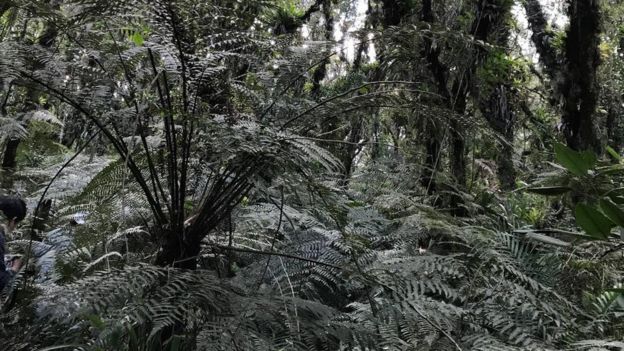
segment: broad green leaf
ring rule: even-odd
[[[144,39],[140,32],[135,32],[130,38],[134,43],[137,46],[142,46],[144,42]]]
[[[606,146],[606,150],[614,159],[618,161],[618,162],[622,160],[622,158],[614,149],[609,146]]]
[[[593,153],[588,151],[579,152],[575,151],[560,143],[555,143],[555,152],[557,161],[569,171],[575,175],[580,176],[587,175],[587,172],[595,166],[597,159]]]
[[[598,239],[607,239],[610,234],[611,230],[614,226],[614,223],[609,220],[606,216],[596,209],[588,205],[580,203],[575,207],[575,215],[577,224],[589,235]]]
[[[608,198],[604,198],[600,200],[600,207],[602,211],[612,222],[621,227],[624,227],[624,211],[616,204]]]
[[[527,188],[526,191],[532,193],[549,196],[560,195],[568,192],[572,190],[571,188],[563,186],[551,186],[549,187],[537,187]]]
[[[583,160],[587,165],[588,170],[593,168],[596,167],[598,160],[597,156],[594,152],[586,150],[579,153],[579,154]]]

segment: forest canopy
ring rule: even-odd
[[[0,0],[0,247],[10,281],[0,288],[0,350],[117,350],[140,351],[233,350],[453,350],[464,351],[545,350],[599,351],[624,350],[624,2],[613,0]],[[29,212],[23,221],[9,214],[22,198]]]

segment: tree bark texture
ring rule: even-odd
[[[539,0],[525,0],[525,7],[530,27],[533,32],[532,39],[540,55],[540,59],[545,71],[555,83],[554,101],[563,101],[561,122],[564,136],[568,145],[575,150],[583,150],[590,149],[600,153],[601,146],[597,135],[593,118],[597,105],[599,93],[599,86],[596,80],[597,69],[600,64],[599,46],[600,42],[600,9],[598,1],[592,0],[568,0],[568,13],[570,22],[566,35],[563,57],[559,58],[553,45],[554,33],[546,28],[548,24]]]
[[[560,91],[563,99],[563,107],[562,124],[564,133],[568,146],[576,150],[582,150],[591,149],[600,153],[600,143],[597,137],[593,119],[597,104],[600,89],[596,77],[597,69],[600,63],[599,45],[600,41],[600,15],[598,1],[592,0],[571,0],[569,6],[570,23],[565,42],[565,51],[566,61],[565,72]]]

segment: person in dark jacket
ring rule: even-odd
[[[11,233],[15,228],[17,224],[25,218],[27,210],[25,202],[17,197],[12,197],[0,196],[0,212],[3,214],[5,221],[0,227],[0,291],[2,291],[8,284],[13,276],[18,272],[22,265],[21,260],[17,259],[13,260],[10,268],[8,270],[5,264],[4,259],[6,251],[5,247],[6,241],[5,234]]]

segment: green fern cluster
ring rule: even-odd
[[[0,41],[0,80],[24,82],[25,89],[42,89],[49,100],[91,123],[84,135],[105,134],[103,146],[117,157],[79,156],[32,196],[55,199],[55,230],[39,233],[44,240],[13,240],[10,248],[30,254],[34,278],[15,281],[20,304],[8,304],[0,319],[0,339],[5,349],[146,350],[581,350],[621,348],[622,326],[621,261],[591,257],[603,243],[552,245],[558,241],[509,231],[510,223],[468,191],[456,187],[446,174],[437,177],[438,192],[432,195],[416,174],[423,168],[412,160],[418,151],[409,144],[405,156],[396,152],[400,143],[388,147],[375,131],[371,137],[356,133],[358,128],[375,130],[383,119],[400,133],[408,123],[390,111],[407,106],[411,110],[435,97],[424,84],[403,81],[402,73],[421,74],[424,66],[411,52],[434,28],[390,28],[382,35],[397,48],[387,52],[381,67],[392,81],[365,81],[362,73],[329,82],[313,97],[305,91],[313,68],[328,57],[321,44],[293,50],[291,36],[269,37],[267,24],[292,29],[307,14],[290,2],[192,1],[71,0],[63,10],[34,14],[64,29],[69,40],[55,52],[14,39]],[[447,107],[431,106],[411,122],[441,130],[457,119]],[[442,45],[457,45],[457,58],[476,43],[445,30],[439,34]],[[17,121],[1,117],[0,136],[25,136]],[[23,171],[22,176],[48,181],[60,166],[56,163],[50,168]],[[457,197],[468,217],[453,217],[444,206]],[[376,119],[356,124],[360,109],[375,109]],[[87,216],[86,224],[68,223],[77,212]],[[354,175],[348,172],[354,161],[360,166]],[[28,1],[22,12],[41,3]],[[460,123],[484,124],[472,118]],[[348,134],[340,131],[345,125],[353,128]],[[462,61],[448,63],[462,68]]]

